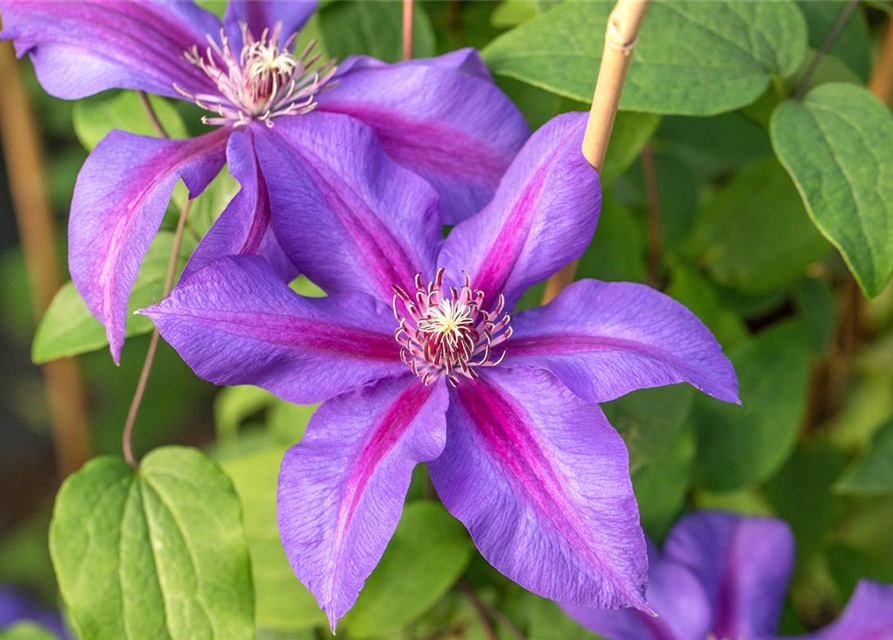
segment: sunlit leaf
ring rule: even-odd
[[[767,478],[780,468],[793,450],[806,402],[811,347],[800,319],[793,319],[773,326],[732,351],[730,356],[739,378],[742,406],[728,405],[699,394],[696,398],[693,415],[698,428],[698,455],[696,465],[696,479],[701,487],[716,491],[729,491],[750,486]]]
[[[74,105],[73,120],[76,135],[85,148],[92,150],[101,139],[112,130],[116,129],[142,135],[157,137],[159,136],[138,94],[132,91],[123,91],[112,97],[95,100],[78,101]],[[184,124],[178,113],[169,101],[157,96],[149,96],[150,103],[156,115],[170,137],[175,138],[184,138],[189,136]]]
[[[890,421],[875,434],[867,451],[841,477],[836,484],[837,491],[846,494],[888,494],[893,493],[893,421]]]
[[[817,227],[840,251],[867,296],[877,296],[893,273],[893,114],[865,88],[847,84],[825,84],[811,91],[804,101],[788,100],[779,106],[772,118],[771,133],[775,151],[799,190],[810,216]]]
[[[108,345],[105,329],[90,312],[72,283],[68,281],[57,293],[38,325],[32,346],[32,360],[38,364],[59,358],[93,351]],[[154,326],[146,316],[134,315],[135,311],[160,301],[169,260],[173,248],[174,234],[161,231],[150,246],[133,287],[128,306],[127,337],[148,333]],[[181,245],[179,268],[184,267],[192,247],[187,241]]]
[[[795,4],[789,1],[767,2],[710,2],[668,0],[653,3],[646,14],[621,99],[621,109],[669,114],[709,115],[742,107],[758,99],[775,75],[788,76],[795,72],[806,54],[807,23]],[[604,45],[607,19],[614,3],[567,1],[491,42],[482,52],[492,70],[585,102],[590,102]]]
[[[205,638],[216,640],[251,640],[254,636],[253,599],[249,557],[238,498],[229,479],[214,462],[193,448],[167,447],[150,452],[136,472],[123,459],[111,457],[96,458],[67,480],[58,494],[50,534],[50,548],[62,594],[73,622],[82,640]]]
[[[450,588],[464,571],[473,551],[473,545],[461,524],[453,518],[437,503],[422,500],[407,503],[399,525],[380,562],[367,581],[353,609],[346,615],[342,625],[355,638],[391,637],[405,625],[426,611]]]

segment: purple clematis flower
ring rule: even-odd
[[[466,525],[482,554],[499,570],[529,590],[560,601],[599,607],[633,606],[645,610],[646,548],[630,480],[626,447],[597,404],[643,387],[687,382],[725,401],[738,401],[734,369],[709,331],[685,307],[644,285],[578,281],[546,307],[507,316],[524,291],[582,254],[594,233],[600,204],[599,180],[580,152],[586,114],[574,113],[556,117],[529,140],[509,167],[492,201],[479,214],[459,223],[443,241],[436,193],[424,182],[388,158],[373,138],[346,117],[315,131],[295,118],[257,144],[267,176],[288,187],[270,195],[273,208],[293,208],[293,215],[275,217],[276,234],[297,266],[331,295],[313,300],[297,296],[260,258],[232,257],[216,262],[177,287],[165,301],[145,311],[198,375],[219,384],[255,384],[298,404],[324,401],[311,420],[305,439],[286,454],[280,472],[278,501],[280,536],[297,577],[314,593],[333,625],[351,607],[398,523],[413,466],[428,461],[432,481],[446,508]],[[314,163],[291,161],[309,149]],[[339,151],[337,140],[354,140]]]
[[[778,640],[777,630],[785,594],[794,562],[794,539],[787,525],[779,520],[715,512],[699,512],[687,516],[676,525],[666,541],[662,554],[653,546],[649,546],[650,579],[647,596],[658,617],[649,616],[633,610],[607,611],[565,605],[565,610],[582,625],[612,640]],[[893,640],[893,586],[861,581],[843,615],[832,625],[801,638],[805,640]]]
[[[183,277],[225,255],[263,254],[287,280],[297,274],[281,249],[270,224],[269,194],[281,186],[261,172],[256,143],[284,120],[303,119],[323,128],[330,114],[345,114],[372,127],[389,155],[428,180],[441,193],[443,221],[452,224],[475,212],[491,198],[503,172],[530,132],[521,114],[495,85],[475,50],[466,49],[436,58],[389,65],[367,57],[350,58],[337,67],[313,54],[311,47],[293,54],[295,36],[316,8],[316,1],[231,0],[223,21],[189,1],[61,1],[0,0],[4,29],[0,37],[14,40],[19,56],[29,52],[40,81],[51,95],[75,100],[111,88],[135,89],[191,101],[211,112],[203,120],[216,129],[188,140],[166,140],[113,131],[92,151],[79,176],[73,197],[69,233],[69,267],[74,283],[92,313],[105,325],[112,354],[117,363],[124,340],[127,303],[139,266],[159,226],[177,180],[183,179],[193,199],[201,193],[226,163],[243,188],[198,247]]]
[[[19,623],[28,622],[34,623],[53,633],[58,637],[66,640],[70,637],[59,612],[42,608],[31,598],[22,591],[16,588],[7,586],[0,586],[0,631]]]

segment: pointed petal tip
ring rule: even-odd
[[[333,636],[336,636],[336,629],[337,623],[340,617],[334,610],[331,606],[323,607],[328,619],[331,632]]]

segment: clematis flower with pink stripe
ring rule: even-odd
[[[649,547],[650,577],[647,596],[658,617],[631,610],[607,611],[565,605],[565,610],[582,625],[610,640],[782,640],[777,634],[785,594],[794,564],[794,537],[784,521],[716,512],[697,512],[682,519],[670,534],[661,553],[653,545]],[[800,640],[893,640],[893,586],[863,580],[858,585],[848,606],[836,622],[811,634],[799,636]]]
[[[282,121],[301,119],[312,127],[325,128],[329,114],[343,114],[370,126],[389,155],[429,181],[441,195],[443,221],[452,224],[474,213],[491,198],[504,170],[530,133],[523,117],[496,85],[477,53],[469,48],[435,58],[389,65],[365,56],[349,58],[339,65],[314,53],[312,44],[302,51],[294,51],[295,36],[316,9],[316,0],[231,0],[222,21],[190,1],[69,0],[65,1],[0,0],[4,31],[0,38],[14,40],[18,55],[30,54],[42,86],[55,97],[74,100],[113,88],[134,89],[193,102],[209,112],[202,120],[215,128],[193,139],[169,140],[112,131],[95,148],[83,166],[74,191],[69,230],[69,266],[73,282],[94,315],[105,325],[113,358],[118,362],[124,339],[128,298],[143,258],[160,225],[176,182],[183,179],[192,198],[199,196],[226,163],[242,188],[198,247],[183,277],[225,255],[259,254],[267,258],[285,279],[296,275],[272,229],[269,197],[280,185],[261,170],[257,140],[270,135]],[[314,159],[305,153],[297,161],[311,163]]]
[[[737,377],[716,340],[691,312],[668,297],[645,286],[581,280],[545,307],[508,315],[524,292],[585,252],[595,229],[601,200],[598,177],[580,153],[586,114],[576,113],[556,117],[531,137],[506,172],[493,199],[480,213],[456,225],[444,241],[436,191],[385,155],[372,135],[349,119],[333,115],[331,126],[311,129],[300,119],[291,120],[257,143],[263,170],[283,188],[271,194],[271,207],[292,213],[274,217],[275,230],[289,258],[330,296],[312,300],[295,294],[261,258],[234,257],[217,261],[177,287],[165,301],[145,311],[198,375],[223,385],[255,384],[296,403],[324,402],[311,419],[305,438],[285,455],[279,479],[278,516],[282,541],[297,577],[313,592],[333,624],[350,609],[396,528],[414,465],[427,461],[435,489],[448,510],[464,523],[484,557],[505,575],[542,596],[587,607],[648,607],[644,595],[647,572],[646,548],[630,480],[626,447],[597,404],[640,388],[686,382],[724,401],[737,402]],[[311,165],[293,160],[308,148],[318,161]]]

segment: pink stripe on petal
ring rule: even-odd
[[[466,525],[483,555],[500,571],[531,591],[557,601],[591,607],[633,606],[647,611],[643,597],[646,574],[645,542],[638,521],[638,512],[629,477],[627,455],[624,444],[597,406],[580,401],[546,372],[491,370],[486,371],[478,381],[462,381],[454,392],[448,419],[447,445],[442,455],[430,465],[433,482],[446,508]]]
[[[214,15],[190,2],[89,1],[26,2],[3,0],[0,4],[4,25],[3,38],[14,38],[18,55],[30,54],[40,81],[49,94],[65,99],[78,99],[111,88],[135,89],[176,98],[181,96],[174,88],[175,83],[193,93],[215,93],[216,87],[206,74],[186,60],[184,53],[196,45],[202,50],[207,47],[206,35],[219,39],[220,23]]]
[[[474,286],[486,292],[485,306],[492,304],[501,292],[505,297],[507,309],[511,309],[527,288],[547,278],[571,260],[578,258],[588,246],[597,223],[601,199],[598,176],[582,155],[581,146],[586,116],[580,113],[567,113],[554,118],[535,133],[522,148],[503,177],[493,198],[480,213],[457,225],[446,239],[437,264],[446,268],[454,283],[467,271]]]
[[[410,375],[380,381],[359,391],[341,395],[326,402],[313,417],[304,440],[287,452],[280,473],[278,499],[278,519],[281,538],[292,567],[299,580],[312,591],[329,617],[333,631],[336,623],[353,605],[366,579],[379,560],[398,523],[413,467],[420,462],[431,460],[439,455],[445,443],[445,418],[448,395],[442,383],[426,387]]]
[[[545,369],[551,372],[580,397],[593,402],[609,401],[633,390],[685,382],[723,401],[738,402],[738,383],[733,367],[710,331],[686,308],[668,296],[643,285],[628,283],[606,283],[584,279],[571,285],[549,305],[519,313],[513,320],[514,334],[507,344],[506,367]]]
[[[318,402],[382,377],[406,373],[406,368],[399,356],[399,348],[393,337],[393,317],[389,308],[364,295],[304,298],[292,291],[265,260],[255,256],[226,257],[203,269],[176,287],[170,296],[161,303],[144,311],[156,324],[164,337],[199,376],[217,384],[228,385],[251,384],[265,388],[287,400],[303,404]]]
[[[529,129],[521,113],[490,79],[481,77],[487,71],[475,52],[466,51],[437,58],[387,65],[370,60],[350,59],[339,73],[337,87],[319,95],[319,110],[344,114],[360,120],[374,129],[382,145],[391,157],[427,180],[439,193],[444,224],[454,224],[476,213],[489,202],[511,161],[529,135]]]
[[[432,272],[435,253],[441,242],[436,195],[424,181],[398,165],[384,153],[371,130],[355,120],[336,114],[313,113],[298,118],[282,119],[271,131],[256,134],[258,154],[268,184],[274,225],[277,237],[294,264],[311,279],[327,291],[362,291],[390,304],[394,284],[410,289],[416,273]]]
[[[227,149],[227,162],[229,171],[240,184],[241,188],[202,239],[190,259],[181,278],[186,279],[196,272],[220,258],[235,255],[260,255],[268,260],[283,280],[290,281],[298,274],[297,270],[283,251],[273,231],[268,188],[257,159],[254,143],[254,131],[250,129],[234,132],[230,137]]]
[[[143,258],[160,225],[176,182],[181,178],[186,184],[192,197],[198,196],[219,171],[225,161],[224,150],[229,130],[218,129],[197,138],[185,140],[168,140],[138,136],[114,130],[98,144],[81,169],[73,195],[69,231],[69,266],[74,283],[90,310],[106,327],[113,358],[118,361],[124,338],[128,298]]]

